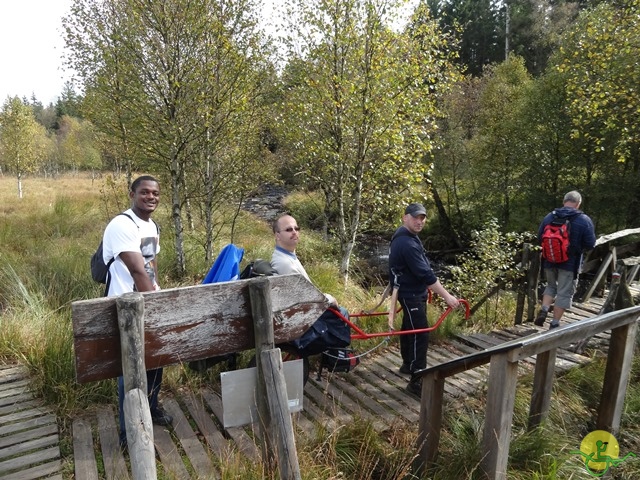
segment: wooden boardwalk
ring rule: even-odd
[[[356,418],[368,420],[378,432],[400,424],[417,431],[420,402],[405,391],[408,377],[397,372],[401,361],[398,348],[393,345],[362,358],[360,365],[348,374],[323,375],[318,381],[313,370],[305,388],[304,411],[295,415],[296,434],[311,437],[320,424],[329,431],[352,422]],[[219,392],[205,388],[197,392],[185,391],[163,393],[161,398],[165,409],[175,418],[172,427],[153,427],[159,470],[167,477],[180,479],[220,477],[218,466],[235,455],[259,462],[260,454],[250,427],[223,429],[222,424],[222,403]],[[0,367],[0,478],[22,480],[40,478],[62,478],[59,441],[55,416],[28,393],[26,369],[15,367]],[[117,413],[114,406],[105,406],[92,413],[74,419],[72,423],[73,465],[65,471],[75,470],[75,478],[84,480],[130,478],[128,457],[121,452],[118,443]],[[434,365],[514,339],[546,330],[529,323],[485,334],[460,335],[444,343],[430,345],[427,364]],[[463,399],[482,390],[486,383],[488,366],[483,366],[457,375],[445,384],[448,400]],[[594,316],[601,308],[603,299],[593,298],[587,305],[577,304],[564,315],[563,323],[570,323]],[[558,350],[556,369],[561,372],[590,361],[589,357],[566,350]],[[590,344],[606,348],[608,333],[593,338]],[[520,363],[523,373],[531,371],[535,358]]]
[[[41,478],[62,479],[61,469],[62,465],[57,420],[52,409],[44,405],[30,393],[27,368],[19,366],[0,365],[0,478],[7,480],[25,480]]]

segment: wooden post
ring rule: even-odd
[[[582,302],[587,302],[591,297],[607,270],[612,261],[613,257],[613,254],[610,250],[605,257],[597,273],[590,286],[585,294],[580,300]]]
[[[637,322],[633,322],[611,330],[611,334],[602,391],[597,423],[597,428],[608,431],[616,436],[618,432],[633,360],[637,330]],[[626,283],[624,266],[622,266],[619,291],[616,292],[615,311],[633,306],[633,300],[628,292],[628,287]]]
[[[557,348],[539,353],[536,358],[536,361],[528,424],[528,429],[532,430],[539,426],[546,418],[549,412],[552,387],[554,378]]]
[[[437,457],[442,423],[442,408],[444,401],[444,394],[445,378],[436,378],[437,373],[428,373],[422,380],[421,404],[419,422],[419,426],[417,442],[418,456],[414,463],[414,469],[417,475],[421,477],[425,474],[427,469],[431,466]]]
[[[524,311],[525,297],[527,294],[527,278],[523,276],[518,280],[516,289],[517,293],[517,300],[515,318],[514,323],[517,325],[522,324],[523,315]],[[528,274],[529,268],[530,244],[526,243],[523,247],[521,265],[523,270]]]
[[[123,372],[125,397],[124,402],[125,424],[133,478],[137,480],[157,478],[154,447],[153,429],[147,394],[147,382],[144,355],[144,301],[141,293],[126,293],[117,298],[116,303],[121,342],[121,357]]]
[[[258,432],[261,440],[263,458],[271,467],[273,464],[273,442],[271,436],[272,428],[262,363],[262,352],[274,349],[274,336],[272,320],[272,308],[269,281],[267,277],[259,277],[249,282],[249,292],[254,328],[257,375],[257,398],[258,424],[260,428]]]
[[[301,480],[301,475],[298,460],[292,420],[288,405],[288,400],[285,379],[283,369],[281,352],[279,348],[269,350],[263,350],[261,354],[262,374],[265,381],[266,397],[268,401],[274,440],[277,452],[278,466],[281,480]]]
[[[489,480],[506,480],[511,431],[517,381],[517,369],[518,363],[510,361],[507,353],[500,353],[492,356],[490,364],[485,424],[483,436],[483,450],[485,454],[481,462],[481,467]]]
[[[530,252],[529,258],[530,258],[527,274],[527,291],[528,295],[527,310],[527,320],[532,321],[535,316],[535,312],[538,302],[538,286],[540,274],[540,253],[536,251],[537,252]]]

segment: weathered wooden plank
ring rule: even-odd
[[[325,395],[333,399],[333,403],[340,405],[342,409],[353,417],[364,419],[370,421],[375,431],[379,432],[388,428],[388,425],[379,420],[379,416],[372,413],[365,408],[364,398],[358,398],[357,391],[355,397],[348,395],[349,389],[346,385],[342,385],[342,388],[338,388],[333,382],[334,375],[332,375],[330,381],[326,382],[325,385],[316,384],[319,390],[323,391]],[[309,382],[315,382],[311,378]]]
[[[397,417],[405,420],[411,424],[416,424],[420,416],[415,410],[406,406],[399,401],[400,391],[394,386],[390,386],[387,382],[376,375],[369,370],[366,365],[360,365],[354,372],[354,376],[357,376],[359,380],[359,386],[365,395],[374,396],[380,402],[392,410]]]
[[[196,473],[201,477],[208,478],[213,475],[213,464],[201,444],[178,403],[173,399],[168,398],[163,401],[163,406],[173,418],[172,427],[180,442],[184,451]]]
[[[481,467],[489,480],[506,480],[509,449],[518,372],[517,363],[509,361],[508,352],[493,355],[490,364],[490,373],[485,422],[483,437],[483,448],[484,456],[481,462]]]
[[[149,369],[236,352],[252,348],[254,343],[253,325],[248,290],[249,283],[257,279],[192,286],[143,293],[145,313],[145,365]],[[120,376],[122,371],[120,363],[121,352],[116,307],[116,297],[104,297],[96,299],[72,302],[72,313],[77,380],[81,383]],[[279,344],[300,337],[327,307],[325,295],[299,274],[268,277],[271,292],[275,340]]]
[[[415,403],[415,398],[407,393],[405,389],[409,379],[401,376],[397,372],[401,363],[395,363],[385,356],[376,357],[376,363],[377,363],[385,368],[390,372],[396,375],[396,377],[391,376],[389,379],[394,382],[401,391],[405,395],[410,399],[409,402],[413,401]],[[454,385],[447,383],[444,385],[445,392],[452,396],[458,396],[459,392]],[[399,379],[399,381],[394,381],[395,377]],[[419,403],[415,406],[419,408]]]
[[[91,480],[98,480],[98,473],[91,427],[91,423],[89,419],[85,417],[81,417],[73,420],[72,426],[73,448],[75,476],[76,479]]]
[[[9,446],[20,444],[40,438],[55,434],[58,435],[57,424],[51,424],[37,428],[24,431],[10,435],[0,437],[0,459],[4,454],[3,449],[8,449]]]
[[[630,376],[638,327],[637,322],[615,328],[612,332],[611,342],[607,358],[607,362],[598,414],[597,427],[617,435],[619,430],[626,392]]]
[[[38,400],[34,400],[31,396],[30,399],[24,400],[20,402],[14,402],[8,405],[0,406],[0,416],[3,416],[9,414],[18,410],[25,410],[43,406],[42,405],[42,401]]]
[[[119,443],[119,438],[113,410],[110,406],[101,408],[97,412],[98,430],[106,479],[109,480],[120,480],[130,478],[129,474]]]
[[[297,412],[292,415],[292,420],[295,428],[301,434],[306,436],[311,437],[316,430],[315,424],[305,416],[303,412]]]
[[[30,410],[29,412],[34,414],[24,418],[28,418],[28,420],[21,419],[23,420],[20,422],[12,423],[8,423],[5,425],[0,426],[0,435],[7,435],[11,433],[29,429],[44,425],[56,423],[56,417],[52,414],[48,414],[42,415],[40,410]]]
[[[220,458],[224,457],[230,449],[228,443],[209,414],[204,407],[203,399],[195,396],[195,394],[189,392],[184,395],[183,400],[191,416],[196,423],[207,444],[214,454]]]
[[[331,377],[331,381],[335,388],[347,394],[365,408],[372,414],[374,419],[379,418],[388,426],[392,425],[397,422],[397,417],[393,411],[377,401],[380,396],[379,391],[377,395],[368,395],[352,384],[347,381],[355,378],[351,375],[348,380],[338,375]]]
[[[536,367],[533,381],[532,396],[530,407],[528,427],[530,431],[540,425],[546,418],[549,410],[552,390],[552,385],[554,377],[556,360],[556,349],[552,349],[546,352],[543,352],[537,355]]]
[[[20,470],[11,474],[2,475],[2,480],[32,480],[44,478],[48,480],[62,480],[62,475],[53,475],[61,470],[61,460],[56,460],[48,462],[25,469]]]
[[[317,405],[323,413],[324,415],[344,420],[349,418],[349,416],[345,411],[341,409],[339,405],[329,399],[318,385],[309,381],[305,387],[305,395]]]
[[[419,413],[419,405],[414,398],[406,393],[405,389],[408,382],[408,377],[403,376],[398,372],[399,364],[394,361],[387,359],[382,355],[373,357],[373,362],[368,362],[367,366],[370,371],[385,381],[394,389],[393,393],[389,392],[393,396],[417,413]]]
[[[37,438],[20,443],[8,446],[0,450],[0,459],[21,455],[31,451],[42,449],[58,443],[59,439],[57,432],[55,434]]]
[[[0,370],[0,388],[3,388],[5,384],[12,383],[25,378],[28,376],[28,370],[24,366],[12,365],[14,366],[9,366]]]
[[[444,385],[446,381],[444,378],[436,378],[436,374],[430,374],[423,377],[423,382],[421,400],[421,407],[419,421],[419,432],[417,442],[417,447],[419,454],[415,466],[417,471],[422,474],[427,467],[434,462],[437,456],[442,424],[442,410],[444,403]]]
[[[29,380],[23,380],[15,382],[4,384],[0,387],[0,398],[3,398],[15,395],[23,394],[29,392]]]
[[[24,393],[18,394],[1,398],[0,399],[0,407],[9,406],[20,406],[25,402],[30,400],[34,398],[30,392],[26,392]]]
[[[178,451],[177,447],[173,442],[171,436],[166,428],[155,425],[153,427],[155,447],[163,467],[170,478],[175,478],[181,480],[188,480],[190,476]]]
[[[9,426],[9,424],[34,417],[48,414],[50,410],[42,408],[33,408],[4,415],[0,417],[0,432],[4,426]]]
[[[42,463],[49,460],[60,459],[60,450],[58,446],[55,446],[33,452],[29,454],[13,458],[0,462],[0,477],[5,478],[9,473],[13,473],[17,475],[16,470],[23,470],[28,467]]]
[[[225,430],[229,436],[235,443],[239,450],[248,458],[256,462],[260,461],[261,456],[255,444],[243,429],[234,427]],[[217,418],[219,422],[223,422],[223,414],[222,401],[219,396],[209,389],[203,389],[202,392],[203,397],[211,410]]]
[[[305,393],[304,402],[303,413],[308,417],[314,422],[330,430],[332,430],[337,424],[332,417],[327,415],[307,396],[306,391],[309,384],[308,382],[305,388]]]

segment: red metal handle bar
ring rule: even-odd
[[[345,317],[342,314],[339,310],[330,307],[329,309],[334,313],[342,320],[349,325],[350,328],[357,333],[351,335],[351,340],[364,340],[379,337],[385,337],[395,335],[405,335],[423,333],[429,332],[437,329],[447,316],[453,311],[453,307],[448,307],[439,318],[436,323],[432,326],[421,329],[407,330],[397,330],[373,333],[365,333],[362,329]],[[465,309],[465,319],[468,319],[470,315],[470,307],[468,301],[460,298],[460,303],[464,305]],[[372,316],[376,314],[356,314],[352,316]],[[389,312],[385,313],[379,313],[376,315],[385,315]]]

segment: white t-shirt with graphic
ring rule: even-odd
[[[157,280],[155,276],[156,257],[160,250],[158,228],[153,220],[146,221],[139,218],[130,209],[124,212],[131,217],[131,219],[124,215],[116,215],[106,227],[103,238],[103,260],[107,263],[111,258],[116,257],[109,269],[111,279],[107,296],[114,296],[135,291],[134,281],[128,269],[118,254],[122,252],[141,252],[144,258],[145,269],[154,286],[158,289]]]

